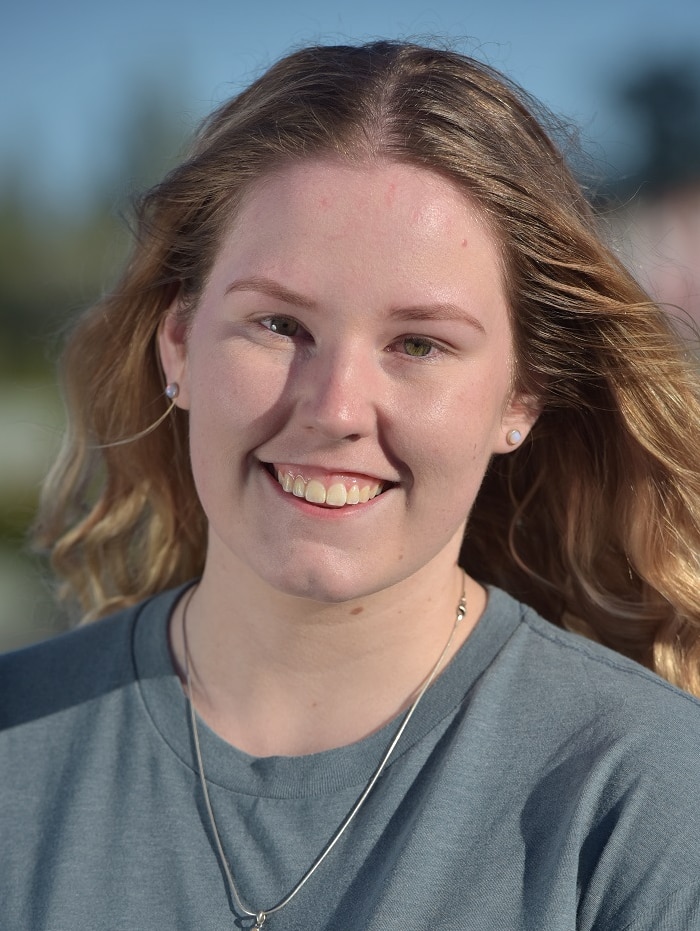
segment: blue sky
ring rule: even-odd
[[[700,56],[700,4],[695,0],[589,0],[585,3],[562,0],[493,0],[477,4],[466,0],[356,0],[346,3],[324,0],[128,0],[109,3],[97,0],[5,0],[0,37],[0,173],[15,159],[31,166],[34,198],[50,203],[78,202],[91,185],[118,158],[124,117],[140,87],[154,80],[183,98],[183,133],[217,103],[252,79],[264,66],[294,46],[311,42],[353,41],[377,37],[444,37],[505,71],[559,113],[579,123],[586,139],[612,153],[629,144],[625,124],[606,95],[607,82],[628,63],[640,63],[673,51]]]

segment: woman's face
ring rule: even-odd
[[[195,481],[210,527],[207,561],[232,578],[250,572],[279,591],[329,602],[360,597],[382,589],[418,571],[454,567],[468,515],[491,455],[510,451],[505,435],[516,426],[524,437],[534,416],[511,395],[512,344],[499,251],[483,215],[448,182],[427,170],[391,163],[359,167],[328,160],[309,160],[268,176],[248,193],[220,249],[188,332],[170,315],[161,330],[160,347],[167,379],[180,383],[179,405],[190,410],[191,459]]]

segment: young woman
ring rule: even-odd
[[[86,619],[109,617],[1,662],[0,896],[6,929],[343,929],[508,929],[604,931],[700,928],[700,798],[697,780],[700,696],[700,482],[693,440],[700,428],[696,367],[668,322],[602,243],[586,202],[524,95],[488,68],[454,53],[380,41],[363,47],[308,48],[283,60],[204,123],[188,159],[144,199],[137,243],[120,285],[74,329],[63,364],[70,425],[64,452],[47,485],[36,534]]]

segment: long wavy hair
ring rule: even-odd
[[[694,357],[674,333],[667,316],[647,296],[601,239],[593,214],[529,97],[490,67],[451,51],[383,41],[360,46],[311,47],[291,54],[205,120],[185,161],[141,201],[134,252],[117,287],[77,322],[61,364],[69,424],[63,450],[46,483],[35,532],[36,544],[50,555],[63,598],[76,598],[85,617],[98,617],[201,573],[204,564],[207,526],[189,467],[187,414],[176,408],[158,429],[147,432],[168,404],[156,346],[158,326],[177,297],[185,313],[193,313],[223,233],[248,186],[285,162],[328,155],[360,164],[387,159],[422,167],[449,179],[483,210],[500,240],[515,338],[515,390],[538,397],[542,413],[524,445],[514,453],[493,458],[470,518],[460,562],[479,580],[500,585],[556,623],[578,631],[644,663],[681,687],[700,695],[700,480],[694,439],[700,435],[700,392]]]

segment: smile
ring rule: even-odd
[[[319,478],[306,479],[300,474],[287,470],[275,469],[273,473],[284,491],[313,504],[337,508],[365,503],[374,498],[384,490],[384,482],[372,482],[367,479],[349,480],[345,481],[329,480],[325,482]]]

